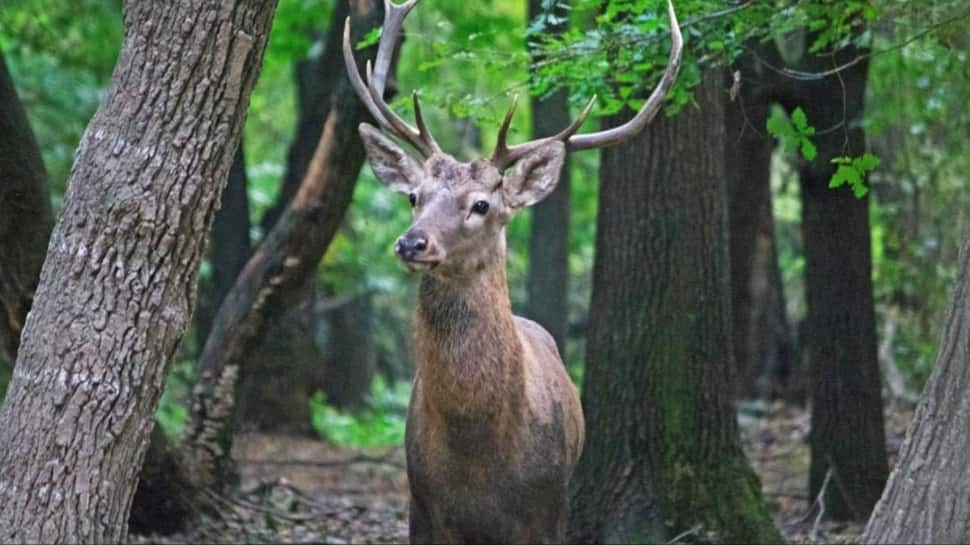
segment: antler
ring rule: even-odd
[[[350,42],[350,17],[346,19],[343,41],[343,50],[346,67],[351,84],[357,94],[375,120],[386,130],[396,134],[408,142],[426,158],[436,153],[440,152],[440,148],[431,135],[424,122],[417,93],[413,93],[414,108],[418,129],[412,127],[393,111],[384,100],[386,80],[405,18],[420,0],[410,0],[400,5],[395,4],[390,0],[385,0],[385,16],[375,64],[372,68],[369,60],[366,67],[367,85],[361,78]]]
[[[588,115],[595,103],[596,97],[592,98],[580,115],[572,124],[557,135],[540,139],[511,147],[507,146],[507,135],[517,101],[514,99],[498,135],[498,141],[491,161],[502,171],[534,149],[553,141],[563,141],[570,150],[581,150],[605,147],[617,144],[639,133],[655,116],[660,110],[666,96],[676,79],[680,67],[683,44],[683,40],[672,2],[668,0],[668,9],[672,38],[672,46],[666,70],[659,83],[635,117],[621,126],[589,134],[576,134]]]

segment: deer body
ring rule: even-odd
[[[552,337],[536,323],[513,316],[509,305],[503,259],[492,264],[470,283],[453,284],[427,277],[422,280],[417,315],[417,372],[407,426],[408,475],[411,488],[411,536],[414,543],[539,543],[562,542],[568,511],[568,484],[583,445],[583,418],[578,396],[562,364]]]
[[[395,243],[395,252],[407,269],[422,273],[416,321],[416,374],[406,429],[407,466],[411,496],[411,543],[562,543],[567,522],[569,482],[581,454],[584,436],[582,407],[552,338],[539,324],[512,315],[505,270],[505,227],[516,211],[545,199],[556,188],[567,149],[590,149],[615,144],[640,131],[658,112],[679,68],[682,40],[672,5],[668,2],[673,40],[669,64],[661,81],[635,117],[622,126],[590,134],[576,134],[593,103],[592,99],[580,118],[558,135],[511,147],[506,143],[515,101],[500,130],[495,154],[465,164],[442,151],[425,126],[416,93],[413,98],[417,129],[405,123],[383,100],[386,78],[404,19],[418,0],[399,5],[385,0],[386,17],[374,68],[368,65],[364,84],[350,46],[349,21],[344,36],[344,53],[351,84],[376,121],[388,132],[406,141],[424,160],[420,162],[380,130],[366,123],[359,128],[373,172],[391,189],[408,195],[415,222]]]

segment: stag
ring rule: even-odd
[[[416,129],[392,110],[384,99],[386,80],[405,18],[419,0],[398,4],[385,0],[385,19],[374,65],[366,64],[365,83],[351,49],[349,18],[344,29],[344,56],[352,87],[382,130],[364,122],[359,129],[370,163],[380,180],[392,190],[406,194],[413,210],[413,224],[397,241],[393,251],[409,270],[422,273],[416,317],[415,349],[417,366],[406,429],[407,472],[410,486],[410,535],[412,543],[563,543],[567,519],[569,482],[585,442],[582,407],[552,338],[539,324],[512,314],[507,284],[505,226],[517,211],[544,200],[556,187],[566,152],[615,145],[640,132],[659,111],[680,67],[682,38],[672,3],[667,2],[673,43],[666,72],[642,108],[627,124],[590,134],[577,133],[597,99],[591,99],[575,122],[557,135],[510,147],[506,142],[516,103],[514,99],[500,130],[494,154],[465,163],[442,151],[424,122],[417,94],[413,94]],[[408,143],[420,160],[383,132]]]

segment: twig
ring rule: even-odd
[[[825,71],[817,72],[808,72],[787,68],[779,68],[767,62],[755,52],[754,54],[762,64],[771,70],[783,76],[798,80],[817,80],[837,74],[867,59],[904,48],[927,35],[947,25],[961,20],[970,17],[970,11],[959,15],[955,16],[932,25],[917,33],[902,42],[886,48],[859,55],[847,62]]]
[[[816,503],[819,508],[811,531],[809,535],[809,539],[811,543],[816,543],[817,541],[819,525],[825,513],[825,505],[824,498],[827,488],[832,476],[833,472],[832,468],[829,468],[824,479],[818,495],[816,499]]]
[[[677,543],[682,539],[692,535],[698,534],[702,530],[703,526],[699,524],[692,528],[676,536],[667,542],[667,545],[671,545]]]

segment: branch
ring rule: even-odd
[[[945,26],[970,17],[970,11],[934,24],[908,38],[902,42],[880,50],[862,54],[843,64],[821,72],[808,72],[787,68],[779,68],[768,63],[755,52],[753,53],[763,65],[776,73],[792,79],[801,81],[822,79],[837,74],[854,66],[867,59],[898,50],[902,49],[931,33]]]

